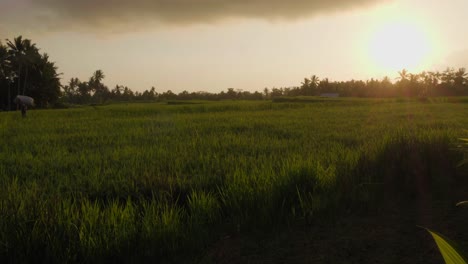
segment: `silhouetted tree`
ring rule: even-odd
[[[33,96],[38,106],[46,106],[50,104],[54,104],[58,99],[60,95],[60,80],[55,63],[50,61],[47,54],[40,54],[38,47],[28,39],[24,39],[20,36],[11,40],[7,40],[6,45],[0,44],[0,93],[2,96],[2,104],[4,109],[11,109],[11,103],[14,96],[21,94]],[[16,87],[16,91],[14,91],[13,87]]]
[[[467,77],[468,75],[465,68],[459,68],[459,70],[455,72],[454,72],[453,76],[454,94],[457,95],[463,95],[465,89],[467,84]]]
[[[25,53],[25,45],[24,41],[21,36],[18,37],[14,38],[13,41],[7,39],[7,45],[9,48],[9,52],[11,56],[11,63],[14,68],[16,66],[17,72],[16,70],[16,74],[17,80],[16,79],[17,89],[17,95],[20,94],[20,89],[22,73],[22,67],[24,63],[26,54]]]
[[[11,92],[11,84],[14,77],[14,71],[10,68],[12,67],[7,47],[0,42],[0,93],[2,101],[0,102],[2,109],[11,109],[11,103],[12,99]]]
[[[93,96],[94,102],[98,103],[102,103],[107,100],[110,96],[110,92],[108,88],[102,82],[105,77],[105,76],[102,70],[96,70],[90,78],[89,82],[88,83],[91,92],[93,92]]]
[[[78,88],[81,82],[80,81],[78,78],[71,78],[68,85],[65,85],[63,88],[64,92],[63,95],[67,101],[71,103],[78,103],[78,101],[79,93]]]

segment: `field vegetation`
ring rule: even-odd
[[[280,242],[284,234],[299,232],[319,241],[344,241],[334,236],[349,223],[358,223],[351,230],[372,229],[372,224],[362,224],[394,217],[404,217],[405,221],[398,221],[389,229],[396,233],[409,226],[412,231],[401,234],[417,248],[414,234],[430,236],[415,225],[422,225],[445,234],[467,248],[468,244],[466,224],[454,221],[467,215],[453,208],[456,202],[467,199],[467,166],[459,166],[463,158],[459,138],[467,138],[468,104],[466,98],[430,98],[424,101],[405,99],[322,99],[305,97],[292,100],[254,101],[190,102],[117,104],[56,110],[31,110],[25,119],[15,112],[0,112],[0,259],[2,263],[41,262],[51,263],[156,261],[167,262],[223,262],[213,251],[230,250],[217,248],[221,237],[241,237],[250,241],[261,239]],[[433,246],[431,254],[421,255],[421,251],[391,250],[392,243],[405,245],[406,241],[388,240],[386,236],[374,244],[383,243],[393,258],[383,255],[382,263],[397,263],[399,257],[417,257],[415,263],[436,263],[441,260]],[[315,261],[323,263],[373,263],[370,249],[345,255],[331,254]],[[271,248],[262,251],[265,255],[280,254],[283,243],[268,242]],[[252,261],[239,252],[238,261]],[[312,253],[299,252],[307,261]],[[336,252],[342,252],[344,246],[338,242]],[[358,236],[349,241],[358,241],[365,238]],[[265,238],[262,234],[279,234]],[[444,221],[449,226],[439,227]]]
[[[32,110],[24,120],[15,112],[0,113],[0,162],[0,259],[7,262],[36,262],[59,263],[117,261],[188,261],[194,256],[201,256],[223,235],[277,232],[299,226],[306,229],[320,222],[334,222],[351,216],[374,215],[391,210],[405,214],[405,209],[428,211],[422,215],[430,216],[435,209],[448,210],[458,201],[466,199],[467,167],[457,166],[463,158],[458,139],[467,136],[468,104],[462,99],[435,98],[428,101],[386,99],[335,99],[323,100],[300,98],[289,102],[225,102],[124,104],[57,110]],[[438,230],[423,218],[415,218],[408,225],[425,225]]]

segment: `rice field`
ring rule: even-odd
[[[463,159],[463,153],[457,149],[459,138],[468,137],[468,105],[465,100],[437,98],[426,101],[386,99],[341,99],[331,100],[301,98],[293,100],[241,102],[235,101],[119,104],[56,110],[32,110],[23,119],[18,112],[0,112],[0,262],[5,263],[38,262],[52,263],[143,262],[194,262],[217,243],[218,237],[222,235],[276,232],[297,226],[313,227],[320,218],[331,222],[349,215],[373,215],[389,208],[426,201],[450,204],[463,197],[467,173],[466,167],[456,165]],[[414,224],[429,224],[422,220]]]

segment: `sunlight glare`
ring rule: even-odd
[[[391,21],[377,28],[373,34],[369,44],[369,54],[374,65],[384,71],[397,71],[402,69],[421,70],[428,65],[432,51],[431,42],[425,31],[416,24],[409,21]]]

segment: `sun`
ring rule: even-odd
[[[431,57],[432,48],[430,38],[423,28],[409,21],[395,21],[388,22],[376,28],[370,39],[368,51],[373,64],[382,71],[390,71],[394,72],[402,69],[417,70],[422,70],[427,67]]]

